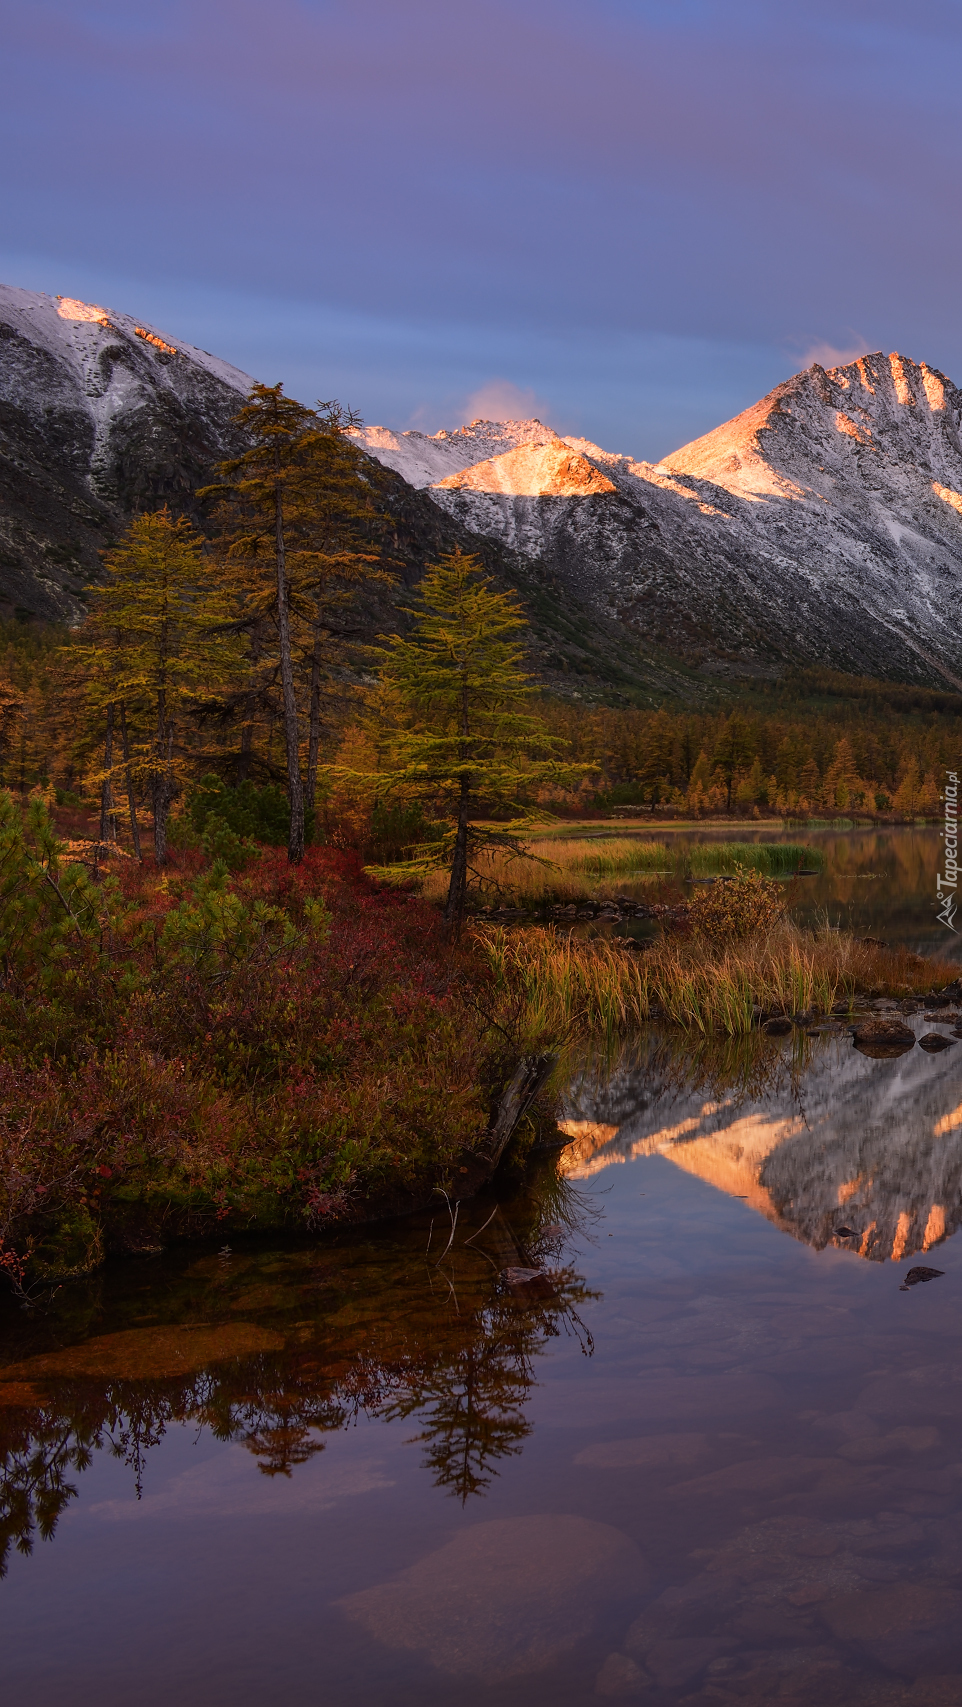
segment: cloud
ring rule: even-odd
[[[95,1502],[88,1512],[103,1521],[142,1521],[153,1516],[191,1521],[243,1515],[286,1516],[302,1512],[326,1510],[340,1500],[395,1485],[383,1475],[381,1459],[342,1464],[325,1456],[298,1467],[292,1478],[261,1476],[249,1450],[237,1443],[172,1477],[165,1487],[136,1501],[129,1497]]]
[[[520,387],[506,379],[492,378],[468,396],[465,402],[465,419],[518,420],[536,418],[547,424],[552,405],[538,397],[533,389]]]
[[[826,369],[847,365],[871,351],[871,344],[861,336],[853,334],[852,341],[840,347],[835,346],[825,341],[815,341],[806,346],[798,358],[801,368],[807,368],[816,363]]]

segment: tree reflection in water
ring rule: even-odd
[[[0,1372],[0,1575],[6,1572],[12,1547],[29,1555],[37,1537],[49,1540],[96,1451],[108,1451],[130,1468],[139,1498],[148,1457],[171,1424],[192,1423],[251,1450],[262,1474],[289,1476],[324,1448],[324,1436],[363,1415],[388,1421],[415,1417],[435,1485],[464,1501],[489,1487],[499,1459],[519,1453],[532,1426],[525,1413],[536,1358],[554,1336],[573,1333],[588,1356],[592,1345],[577,1308],[591,1293],[561,1254],[570,1235],[585,1228],[591,1209],[551,1167],[536,1185],[490,1214],[490,1202],[462,1210],[457,1238],[440,1265],[425,1256],[425,1226],[418,1222],[305,1250],[240,1251],[228,1259],[179,1252],[143,1270],[120,1264],[90,1286],[65,1289],[42,1319],[10,1319],[4,1342],[17,1350]],[[535,1301],[516,1295],[504,1277],[510,1266],[541,1268],[551,1281]],[[196,1365],[172,1374],[171,1361]]]

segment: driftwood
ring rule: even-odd
[[[502,1094],[482,1151],[488,1160],[492,1171],[496,1168],[513,1133],[530,1104],[549,1076],[557,1057],[545,1054],[522,1058]]]

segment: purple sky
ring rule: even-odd
[[[613,448],[655,458],[732,415],[798,368],[880,348],[927,360],[962,383],[962,317],[959,313],[962,9],[956,0],[738,0],[343,0],[0,0],[4,74],[0,279],[127,309],[308,400],[336,395],[373,422],[435,430],[475,415],[534,414]]]

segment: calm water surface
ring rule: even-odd
[[[313,1247],[187,1251],[111,1265],[92,1283],[63,1288],[49,1311],[0,1317],[3,1532],[9,1541],[0,1605],[3,1698],[31,1707],[308,1705],[368,1707],[571,1707],[584,1703],[857,1703],[933,1707],[962,1700],[962,1241],[962,1046],[874,1061],[838,1032],[684,1059],[670,1039],[643,1036],[617,1066],[586,1071],[569,1095],[570,1148],[523,1189],[465,1206],[449,1249],[447,1212]],[[535,1267],[548,1278],[520,1292],[507,1271]],[[903,1292],[899,1282],[921,1264],[944,1272]],[[917,1014],[915,1032],[952,1030]]]
[[[942,867],[943,845],[937,826],[900,826],[845,829],[819,826],[770,831],[713,831],[656,833],[673,844],[739,839],[750,841],[799,843],[819,849],[825,857],[824,867],[817,877],[798,880],[799,897],[793,912],[800,922],[811,924],[825,920],[860,933],[876,934],[892,945],[902,944],[922,953],[962,958],[959,935],[946,928],[936,917],[938,907],[936,877]],[[962,910],[957,923],[962,930]]]

